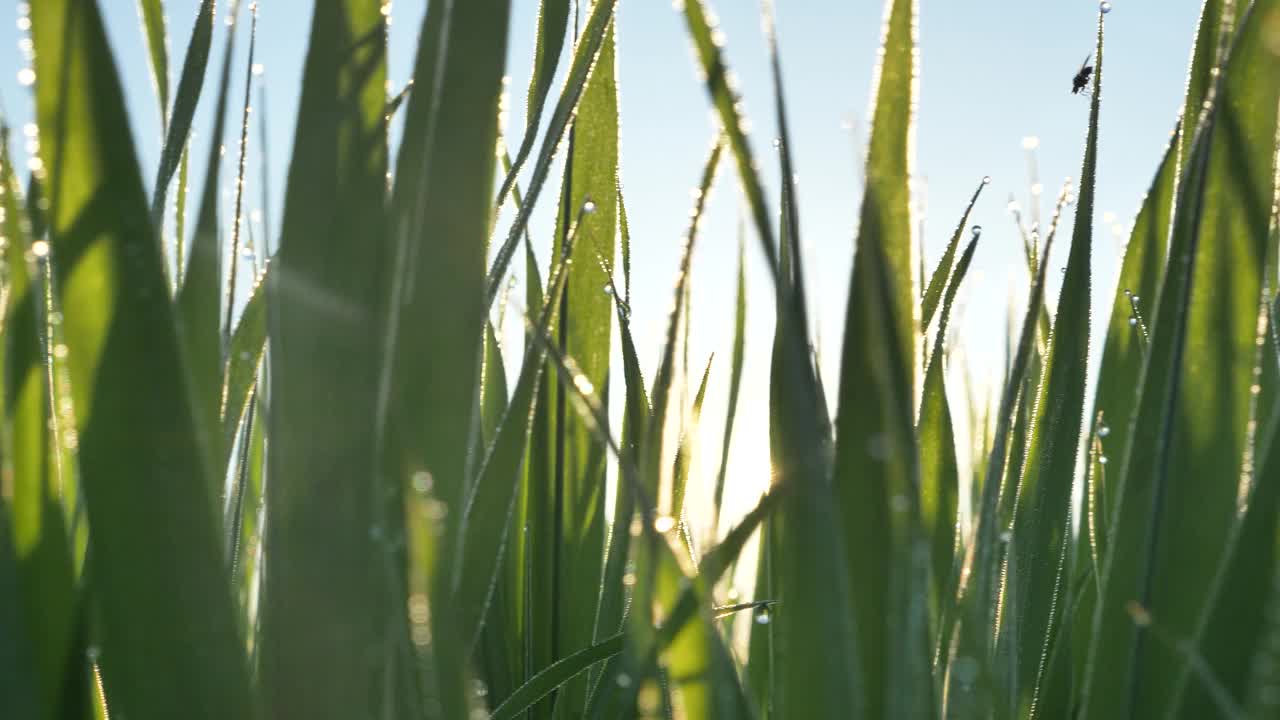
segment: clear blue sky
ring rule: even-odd
[[[985,229],[958,318],[963,354],[976,374],[992,373],[1001,358],[1010,285],[1023,277],[1020,244],[1006,208],[1010,191],[1029,204],[1023,137],[1038,136],[1045,220],[1061,180],[1080,173],[1088,100],[1069,93],[1071,78],[1092,46],[1098,4],[1090,0],[966,1],[922,0],[920,20],[921,75],[916,170],[924,215],[926,257],[931,268],[974,187],[985,174],[993,178],[973,216]],[[834,392],[856,214],[861,193],[859,169],[883,6],[875,0],[775,0],[799,186],[799,207],[829,389]],[[714,126],[680,17],[667,0],[621,0],[617,23],[621,118],[621,173],[633,230],[634,320],[646,368],[656,361],[657,333],[665,320],[687,209]],[[1127,225],[1138,207],[1179,110],[1199,3],[1195,0],[1115,0],[1108,16],[1094,246],[1095,338],[1107,313],[1122,248],[1110,225]],[[700,366],[712,350],[719,356],[707,407],[713,433],[724,408],[739,203],[732,174],[723,173],[713,195],[695,265],[692,363]],[[258,49],[267,84],[273,220],[278,223],[312,3],[305,0],[261,0]],[[776,186],[770,89],[757,0],[717,0],[731,66],[741,78],[756,149],[772,188]],[[758,487],[764,482],[766,352],[773,317],[765,278],[752,238],[748,368],[734,471],[745,486]],[[135,0],[100,0],[128,97],[144,178],[153,178],[161,142],[158,111]],[[509,68],[511,96],[509,127],[516,134],[524,125],[523,101],[533,49],[537,0],[513,0]],[[11,123],[20,128],[31,116],[30,92],[17,84],[20,33],[11,15],[0,28],[0,96]],[[390,55],[391,85],[398,90],[408,78],[425,1],[394,0]],[[176,83],[198,0],[168,0],[172,83]],[[207,153],[210,101],[205,97],[196,123],[198,159]],[[257,210],[259,156],[251,146],[249,206]],[[210,92],[225,36],[220,21],[205,91]],[[553,226],[548,214],[534,216],[535,237],[546,243]],[[233,161],[237,139],[229,133],[227,162]],[[750,493],[739,493],[735,507],[751,502]],[[243,57],[248,40],[242,35],[237,47]],[[220,20],[231,2],[219,2]],[[13,143],[21,158],[21,131]],[[204,173],[196,162],[192,183]]]

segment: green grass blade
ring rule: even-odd
[[[219,384],[222,366],[223,347],[220,308],[223,293],[222,274],[222,246],[219,235],[218,205],[222,143],[235,34],[233,14],[222,66],[203,190],[190,249],[190,260],[184,277],[181,266],[177,274],[179,288],[176,303],[181,338],[183,342],[189,375],[193,389],[200,432],[210,454],[214,497],[222,496],[222,477],[231,445],[226,433],[218,434],[222,401]],[[238,415],[230,431],[235,432],[239,425]]]
[[[1199,129],[1203,115],[1202,107],[1211,90],[1214,76],[1221,71],[1225,50],[1230,44],[1239,3],[1234,0],[1203,0],[1197,25],[1186,83],[1186,89],[1178,140],[1179,180],[1186,177],[1188,171],[1193,140]]]
[[[123,104],[123,98],[96,4],[85,0],[52,0],[33,5],[32,21],[38,83],[36,96],[44,165],[48,173],[49,217],[58,304],[69,310],[63,323],[78,431],[78,446],[93,549],[89,559],[101,625],[103,671],[114,711],[137,717],[251,717],[248,686],[197,430],[186,384],[159,244],[145,221],[147,208]]]
[[[930,324],[934,313],[946,287],[951,273],[955,254],[969,217],[982,191],[990,182],[985,177],[975,190],[956,227],[943,255],[928,282],[922,300],[921,331],[926,331]]]
[[[219,407],[221,420],[221,445],[223,454],[218,467],[225,467],[229,461],[235,434],[240,426],[262,363],[267,331],[267,290],[273,264],[269,262],[255,284],[243,309],[228,346],[227,359],[221,371]]]
[[[1103,597],[1095,621],[1086,710],[1094,717],[1135,707],[1164,712],[1173,700],[1171,690],[1186,659],[1149,640],[1129,619],[1127,604],[1136,600],[1174,637],[1189,637],[1204,609],[1211,582],[1222,562],[1222,548],[1236,517],[1240,467],[1244,454],[1260,292],[1271,203],[1277,102],[1280,91],[1280,58],[1266,48],[1265,18],[1277,8],[1274,0],[1265,0],[1246,10],[1229,59],[1208,99],[1179,192],[1170,256],[1184,261],[1170,262],[1152,324],[1150,352],[1128,454],[1122,467],[1117,508],[1104,566]],[[1190,523],[1197,527],[1194,536],[1181,531]],[[1217,419],[1208,426],[1200,421],[1208,416]]]
[[[574,50],[564,87],[550,118],[530,178],[526,197],[503,243],[494,255],[488,277],[486,306],[492,305],[506,275],[506,271],[547,179],[556,153],[570,126],[605,43],[606,34],[611,27],[617,0],[607,0],[594,3]]]
[[[738,252],[738,269],[735,299],[734,331],[731,360],[729,391],[719,468],[715,482],[712,506],[711,531],[713,538],[719,531],[720,518],[733,431],[741,387],[742,373],[745,353],[746,317],[746,294],[745,241],[740,236]]]
[[[682,530],[687,544],[693,549],[687,527],[684,523],[686,490],[694,451],[694,437],[698,434],[699,423],[712,365],[714,354],[709,357],[695,395],[689,418],[689,423],[683,428],[678,446],[673,473],[673,499],[672,506],[677,516],[681,518]]]
[[[565,684],[594,664],[619,653],[624,649],[625,635],[620,633],[574,653],[550,665],[536,674],[526,683],[519,688],[488,716],[493,720],[514,720],[540,700]]]
[[[0,501],[0,631],[7,640],[0,650],[0,709],[6,717],[21,718],[39,718],[35,677],[35,668],[30,656],[30,648],[37,646],[28,635],[30,631],[19,609],[23,593],[14,549],[8,503]]]
[[[1067,602],[1066,566],[1071,534],[1070,505],[1083,423],[1089,349],[1092,233],[1104,51],[1104,13],[1099,12],[1089,119],[1072,239],[1048,351],[1044,361],[1025,467],[1018,487],[1009,555],[1018,572],[1005,584],[1007,635],[1014,654],[1013,700],[1021,716],[1059,717],[1070,713],[1070,676],[1063,672],[1048,673],[1050,650],[1071,636],[1064,631]]]
[[[1118,460],[1125,458],[1131,430],[1130,423],[1139,400],[1137,392],[1145,358],[1144,338],[1136,326],[1130,324],[1135,305],[1147,312],[1154,307],[1165,265],[1169,225],[1177,179],[1177,145],[1171,140],[1138,214],[1127,244],[1113,303],[1098,376],[1094,407],[1101,416],[1106,429],[1100,440],[1106,454]],[[1106,520],[1117,501],[1114,482],[1104,485],[1092,482],[1087,491],[1098,512],[1095,518],[1100,524],[1097,539],[1104,542],[1108,526]]]
[[[162,128],[168,126],[169,90],[168,43],[166,22],[162,0],[138,0],[139,11],[145,36],[146,36],[153,81],[159,103]]]
[[[151,206],[152,224],[160,228],[169,184],[176,172],[190,133],[191,125],[202,89],[212,40],[216,0],[203,0],[198,10],[185,57],[171,116],[169,116]],[[239,0],[232,0],[232,8],[230,17],[234,18],[239,6]],[[159,5],[159,0],[138,0],[145,4]],[[219,141],[221,134],[212,136],[215,146]],[[185,185],[179,189],[179,194],[185,194]],[[180,277],[182,268],[180,263],[177,271]],[[167,97],[164,102],[167,109]]]
[[[920,565],[923,544],[913,419],[914,376],[917,313],[909,200],[909,145],[914,126],[915,4],[912,0],[896,0],[886,6],[886,29],[878,74],[864,194],[847,310],[839,396],[834,484],[840,510],[859,641],[860,663],[865,676],[865,711],[871,718],[917,714],[930,704],[927,630],[924,626],[927,568]]]
[[[239,140],[239,154],[236,175],[234,210],[231,219],[230,263],[225,294],[225,314],[222,326],[224,343],[229,341],[232,328],[232,315],[236,295],[239,260],[242,252],[241,237],[243,202],[248,144],[250,101],[253,79],[253,70],[256,46],[257,6],[256,1],[250,8],[251,22],[249,36],[249,45],[244,74],[244,89]]]
[[[499,193],[496,204],[501,205],[507,193],[514,189],[517,177],[532,149],[541,117],[555,74],[567,33],[570,8],[570,0],[542,0],[539,6],[537,36],[533,69],[527,93],[527,104],[525,133],[515,159],[505,170],[507,174]]]
[[[383,294],[384,251],[371,240],[382,237],[387,165],[385,119],[385,19],[378,0],[348,0],[316,4],[302,81],[299,116],[286,190],[280,245],[266,288],[267,324],[271,344],[267,498],[266,563],[260,658],[263,704],[268,714],[295,717],[338,715],[349,717],[375,714],[393,638],[392,623],[371,623],[376,613],[405,606],[405,598],[388,599],[390,553],[381,536],[399,525],[384,517],[382,486],[375,483],[375,388],[379,370],[380,333],[375,321]]]
[[[929,538],[931,577],[929,597],[933,636],[949,637],[949,627],[954,618],[955,581],[953,568],[958,540],[956,533],[959,519],[959,472],[951,411],[946,392],[944,361],[944,347],[951,310],[959,288],[967,272],[977,245],[979,235],[976,231],[962,253],[946,291],[933,351],[926,369],[917,430],[920,444],[920,486],[922,523]]]

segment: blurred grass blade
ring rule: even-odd
[[[221,302],[223,294],[222,269],[223,248],[219,234],[220,165],[236,26],[234,13],[227,28],[227,43],[224,53],[202,195],[190,248],[190,260],[184,277],[180,265],[177,277],[178,292],[176,302],[180,333],[195,401],[196,416],[201,437],[208,448],[213,497],[221,497],[227,457],[230,453],[231,439],[226,432],[220,434],[222,402],[220,386],[224,347],[221,322]],[[230,432],[239,428],[238,415]]]
[[[167,91],[162,101],[166,109],[161,112],[167,118],[165,138],[153,193],[151,208],[152,225],[161,227],[169,184],[178,167],[181,156],[187,143],[192,121],[203,86],[212,39],[216,0],[203,0],[198,10],[185,57],[171,116],[167,114]],[[233,22],[238,10],[240,0],[231,0],[230,16]],[[160,0],[138,0],[144,5],[160,6]],[[221,133],[212,136],[215,147],[220,141]],[[180,183],[179,194],[185,194],[185,187]],[[182,267],[180,263],[177,274],[181,277]],[[222,111],[215,116],[221,119]],[[167,88],[167,68],[165,84]]]
[[[1138,707],[1160,713],[1175,710],[1173,688],[1186,661],[1133,626],[1125,607],[1136,598],[1173,637],[1191,637],[1205,607],[1213,580],[1224,560],[1222,549],[1237,519],[1238,481],[1246,443],[1257,324],[1273,188],[1277,102],[1280,98],[1280,58],[1267,46],[1268,20],[1278,10],[1276,0],[1261,0],[1244,11],[1228,60],[1209,93],[1179,192],[1170,256],[1181,260],[1169,264],[1151,327],[1150,352],[1127,456],[1122,464],[1118,500],[1104,567],[1103,596],[1096,618],[1084,710],[1094,716]],[[1195,534],[1182,531],[1194,522]]]
[[[32,5],[38,116],[44,165],[48,173],[49,220],[58,304],[69,310],[63,323],[78,431],[76,435],[93,548],[90,561],[102,640],[103,670],[114,711],[137,717],[250,717],[249,684],[240,648],[197,427],[186,385],[159,243],[145,222],[146,202],[115,69],[96,4],[88,0],[48,0]]]
[[[167,128],[169,117],[169,76],[166,20],[162,0],[138,0],[138,8],[148,48],[153,82],[160,106],[161,128]]]
[[[38,710],[34,665],[29,653],[35,645],[20,610],[22,591],[14,549],[8,503],[0,501],[0,633],[8,640],[0,648],[0,709],[6,717],[23,718],[37,718],[41,716]]]
[[[385,494],[370,473],[376,466],[374,393],[380,368],[378,314],[383,294],[382,272],[386,261],[382,241],[387,164],[385,119],[385,19],[376,0],[316,3],[303,75],[293,156],[289,169],[280,247],[266,287],[267,323],[271,346],[266,548],[260,659],[263,706],[268,715],[288,717],[377,715],[390,651],[395,645],[393,622],[371,623],[371,618],[391,607],[404,610],[406,598],[388,599],[390,555],[381,535],[400,525],[385,517]]]
[[[909,181],[909,148],[914,130],[915,0],[894,0],[886,5],[885,31],[877,76],[866,178],[847,309],[839,393],[834,484],[848,560],[864,682],[865,711],[869,717],[917,716],[932,704],[927,629],[927,549],[921,524],[919,479],[913,422],[914,374],[917,319]]]
[[[489,716],[493,720],[514,720],[538,701],[586,670],[590,666],[622,651],[626,635],[620,633],[574,653],[552,664],[539,672],[518,689]]]
[[[3,415],[0,496],[7,518],[0,539],[14,564],[12,594],[1,595],[0,604],[13,613],[4,620],[18,623],[7,650],[23,661],[6,680],[30,683],[23,687],[11,687],[4,695],[17,704],[25,699],[33,703],[30,717],[53,718],[64,697],[73,697],[84,689],[70,687],[67,669],[79,648],[74,636],[82,613],[60,488],[64,486],[51,456],[50,407],[51,390],[47,372],[47,334],[42,299],[47,289],[46,258],[36,261],[21,192],[9,154],[8,129],[0,118],[0,235],[3,241],[5,280],[3,318]],[[13,706],[9,706],[15,717],[26,717]]]
[[[720,520],[733,431],[741,388],[742,374],[745,355],[746,300],[745,241],[740,235],[739,241],[733,345],[732,350],[728,402],[725,416],[721,455],[713,493],[710,531],[711,537],[716,537],[719,530]]]
[[[524,204],[519,210],[505,240],[494,255],[487,281],[486,307],[491,306],[506,275],[506,271],[543,188],[557,151],[577,111],[589,79],[594,70],[610,29],[617,0],[602,0],[594,3],[575,48],[563,89],[551,116],[530,178]],[[515,182],[513,173],[510,182]]]
[[[1062,717],[1071,713],[1071,677],[1061,668],[1049,673],[1050,650],[1070,638],[1064,619],[1067,608],[1066,562],[1071,538],[1071,501],[1083,421],[1089,349],[1092,233],[1104,51],[1104,12],[1099,12],[1089,118],[1072,239],[1054,321],[1049,350],[1043,361],[1025,467],[1019,483],[1008,558],[1018,571],[1005,582],[1001,638],[1014,654],[1013,700],[1020,716]]]
[[[266,296],[268,281],[273,266],[269,261],[265,269],[256,282],[243,309],[228,346],[227,359],[221,371],[219,407],[221,422],[221,446],[223,454],[219,466],[225,468],[230,459],[235,434],[240,426],[262,363],[267,329],[267,317]]]
[[[921,333],[927,331],[944,289],[948,286],[948,279],[951,274],[954,257],[969,217],[982,191],[989,182],[985,177],[974,192],[938,264],[929,280],[922,299]]]
[[[1100,442],[1111,458],[1123,459],[1127,451],[1133,414],[1138,404],[1138,393],[1145,356],[1142,336],[1130,322],[1136,306],[1147,309],[1147,315],[1154,308],[1164,270],[1167,251],[1168,229],[1176,186],[1177,147],[1172,137],[1137,216],[1127,244],[1113,303],[1099,370],[1094,407],[1103,419]],[[1088,498],[1099,509],[1092,519],[1098,522],[1097,540],[1104,541],[1109,527],[1107,521],[1117,504],[1116,485],[1113,481],[1104,486],[1094,482],[1087,488]]]
[[[495,204],[501,205],[507,193],[513,190],[519,173],[532,149],[541,117],[558,65],[567,32],[570,9],[570,0],[540,0],[537,27],[537,38],[532,72],[527,93],[526,125],[524,135],[514,161],[505,169],[507,173]]]
[[[953,604],[955,593],[953,568],[958,540],[956,532],[959,522],[959,474],[952,417],[946,391],[944,360],[944,347],[952,307],[959,288],[967,272],[977,245],[979,235],[976,231],[962,253],[946,290],[933,350],[926,369],[917,430],[920,444],[920,486],[922,523],[929,538],[931,577],[929,592],[931,626],[936,630],[930,635],[949,637],[949,625],[954,619]]]

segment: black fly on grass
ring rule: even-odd
[[[1078,94],[1086,89],[1093,71],[1093,66],[1089,65],[1089,61],[1091,58],[1092,52],[1086,58],[1080,69],[1074,77],[1073,80],[1072,94]]]

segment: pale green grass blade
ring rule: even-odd
[[[172,279],[175,295],[180,284],[186,268],[186,243],[188,187],[189,179],[190,141],[183,146],[178,175],[178,188],[175,204],[174,270]]]
[[[1145,358],[1144,338],[1135,323],[1130,323],[1136,305],[1145,313],[1144,318],[1150,322],[1164,269],[1167,252],[1168,229],[1176,186],[1177,146],[1172,139],[1139,211],[1127,244],[1113,303],[1098,376],[1094,408],[1101,415],[1105,432],[1100,439],[1108,458],[1123,459],[1131,436],[1131,421],[1139,400],[1137,392]],[[1100,543],[1105,542],[1109,516],[1116,503],[1115,482],[1105,484],[1091,483],[1087,492],[1097,511],[1093,519],[1099,523],[1096,538]]]
[[[251,22],[250,26],[248,54],[244,74],[244,92],[240,127],[238,161],[236,175],[234,208],[231,220],[230,262],[225,293],[225,313],[222,325],[224,343],[229,342],[233,322],[232,317],[236,294],[239,262],[242,252],[241,235],[248,141],[251,88],[253,84],[253,72],[256,44],[257,6],[256,1],[250,8]]]
[[[917,429],[920,445],[920,485],[922,522],[930,543],[930,574],[929,596],[932,637],[949,637],[951,624],[954,620],[955,579],[953,569],[958,541],[956,531],[959,521],[959,472],[952,415],[946,392],[944,354],[948,323],[955,298],[971,263],[980,234],[975,232],[962,253],[946,290],[933,350],[926,370]]]
[[[1,541],[13,555],[15,591],[2,602],[22,626],[21,635],[13,633],[12,652],[23,655],[22,675],[32,684],[9,689],[15,702],[28,698],[33,705],[31,717],[54,717],[63,696],[74,697],[84,689],[68,685],[68,665],[79,646],[75,633],[82,618],[80,594],[74,585],[76,576],[59,487],[63,486],[49,450],[52,441],[47,366],[45,320],[39,300],[46,290],[45,260],[36,261],[21,193],[8,150],[8,127],[0,125],[0,237],[4,238],[2,259],[6,280],[3,314],[4,425],[2,466],[4,480],[0,480],[0,497],[5,500],[7,520]]]
[[[225,467],[229,461],[235,434],[241,423],[262,363],[267,329],[267,294],[268,282],[273,264],[269,263],[255,284],[243,309],[228,346],[227,359],[220,372],[220,396],[219,400],[222,456],[220,467]]]
[[[381,336],[375,320],[382,303],[386,254],[381,246],[387,165],[385,119],[385,21],[378,0],[348,0],[316,4],[302,81],[298,121],[289,173],[279,250],[266,289],[267,323],[271,346],[266,551],[260,656],[262,703],[268,715],[290,717],[375,715],[395,643],[393,622],[372,623],[370,619],[392,607],[403,610],[406,598],[388,598],[390,554],[384,536],[400,526],[389,518],[382,485],[375,483],[375,404]]]
[[[32,20],[38,82],[36,98],[44,164],[48,174],[49,222],[58,304],[66,310],[63,324],[78,432],[76,436],[93,549],[89,560],[100,625],[104,676],[114,711],[136,717],[251,717],[249,688],[239,641],[196,423],[187,390],[160,246],[146,221],[147,207],[116,73],[96,4],[85,0],[52,0],[33,5]]]
[[[138,0],[138,8],[147,44],[153,82],[159,103],[162,128],[167,127],[169,116],[169,82],[168,41],[165,15],[162,0]]]
[[[1125,608],[1137,600],[1173,637],[1190,637],[1206,603],[1208,591],[1222,561],[1222,548],[1236,515],[1240,467],[1244,454],[1260,292],[1271,203],[1277,104],[1280,92],[1280,58],[1266,48],[1266,18],[1277,9],[1274,0],[1255,3],[1243,16],[1229,59],[1208,99],[1179,193],[1170,257],[1180,261],[1170,262],[1152,324],[1149,359],[1129,450],[1122,469],[1113,534],[1104,566],[1103,599],[1095,620],[1086,710],[1096,717],[1137,707],[1161,712],[1171,707],[1173,686],[1186,659],[1146,638],[1132,623]],[[1197,529],[1193,535],[1182,531],[1191,524]]]
[[[677,451],[673,473],[673,501],[672,506],[680,520],[686,544],[689,544],[688,528],[684,523],[686,490],[690,472],[690,465],[693,460],[694,438],[698,432],[699,423],[714,356],[713,354],[708,360],[695,395],[689,418],[690,422],[683,429]]]
[[[611,27],[617,0],[607,0],[594,3],[583,27],[583,32],[574,48],[570,65],[563,89],[550,118],[530,177],[524,205],[519,209],[506,238],[494,255],[488,277],[486,305],[491,305],[506,275],[506,271],[547,179],[557,150],[568,131],[605,42],[606,33]]]
[[[1070,676],[1063,672],[1048,673],[1050,649],[1071,637],[1063,620],[1068,609],[1066,566],[1072,528],[1070,508],[1083,420],[1089,349],[1092,233],[1104,52],[1104,13],[1099,14],[1089,117],[1073,233],[1048,350],[1044,359],[1026,463],[1017,492],[1009,556],[1018,572],[1004,586],[1006,605],[1001,629],[1014,653],[1013,701],[1021,717],[1059,717],[1070,714]]]
[[[507,175],[499,192],[496,204],[501,205],[507,193],[514,189],[517,177],[532,149],[541,117],[555,74],[567,33],[570,10],[570,0],[542,0],[539,6],[536,43],[533,69],[528,88],[525,132],[514,161],[505,168]]]
[[[956,227],[943,255],[929,280],[922,297],[921,332],[926,331],[930,324],[934,313],[946,287],[951,274],[954,257],[970,215],[982,191],[989,183],[989,179],[985,177],[975,190]]]
[[[153,193],[151,215],[153,225],[160,227],[164,212],[169,183],[177,169],[190,133],[191,125],[202,89],[212,40],[216,0],[203,0],[198,10],[186,53],[171,116],[167,116],[166,135]],[[239,6],[239,0],[232,0],[230,17],[235,17]],[[159,5],[159,0],[138,0],[143,3]],[[185,186],[179,189],[179,194],[185,194]],[[215,145],[221,135],[214,135]],[[182,267],[180,263],[177,274],[181,275]]]
[[[921,523],[913,405],[917,317],[909,186],[909,147],[914,130],[915,4],[912,0],[896,0],[886,5],[886,28],[880,57],[864,193],[847,308],[839,394],[834,485],[840,512],[859,643],[860,662],[864,675],[865,712],[871,717],[892,717],[922,713],[931,705],[926,619],[927,553]]]
[[[619,238],[621,260],[624,284],[624,305],[629,308],[631,295],[631,242],[630,231],[626,209],[619,179],[618,190]]]
[[[223,401],[221,383],[224,348],[220,309],[224,292],[222,277],[223,246],[220,238],[218,201],[220,192],[222,145],[236,25],[236,15],[231,15],[216,101],[213,132],[211,136],[202,195],[190,248],[190,260],[184,275],[180,266],[178,274],[176,306],[190,381],[192,386],[200,434],[208,449],[214,497],[222,497],[223,476],[233,440],[225,430],[220,434]],[[240,427],[238,413],[229,431],[233,433]]]
[[[574,268],[568,279],[557,327],[563,349],[576,360],[583,377],[592,387],[607,388],[610,375],[610,347],[614,299],[606,292],[614,259],[617,230],[618,110],[613,24],[609,24],[574,119],[562,193],[562,216],[552,251],[558,256],[567,251],[563,243],[568,222],[583,209],[569,258]],[[555,497],[557,502],[556,545],[556,658],[588,646],[595,640],[595,618],[604,562],[606,449],[575,416],[559,414],[556,429]],[[584,678],[572,681],[557,694],[561,708],[581,708],[586,704],[587,684]],[[609,6],[615,0],[597,0],[597,7]],[[557,398],[564,388],[558,387],[552,397]]]
[[[738,266],[735,300],[734,331],[731,360],[728,402],[725,416],[721,455],[713,493],[711,531],[713,537],[718,533],[733,431],[741,388],[743,366],[745,354],[746,316],[745,238],[739,237]]]

